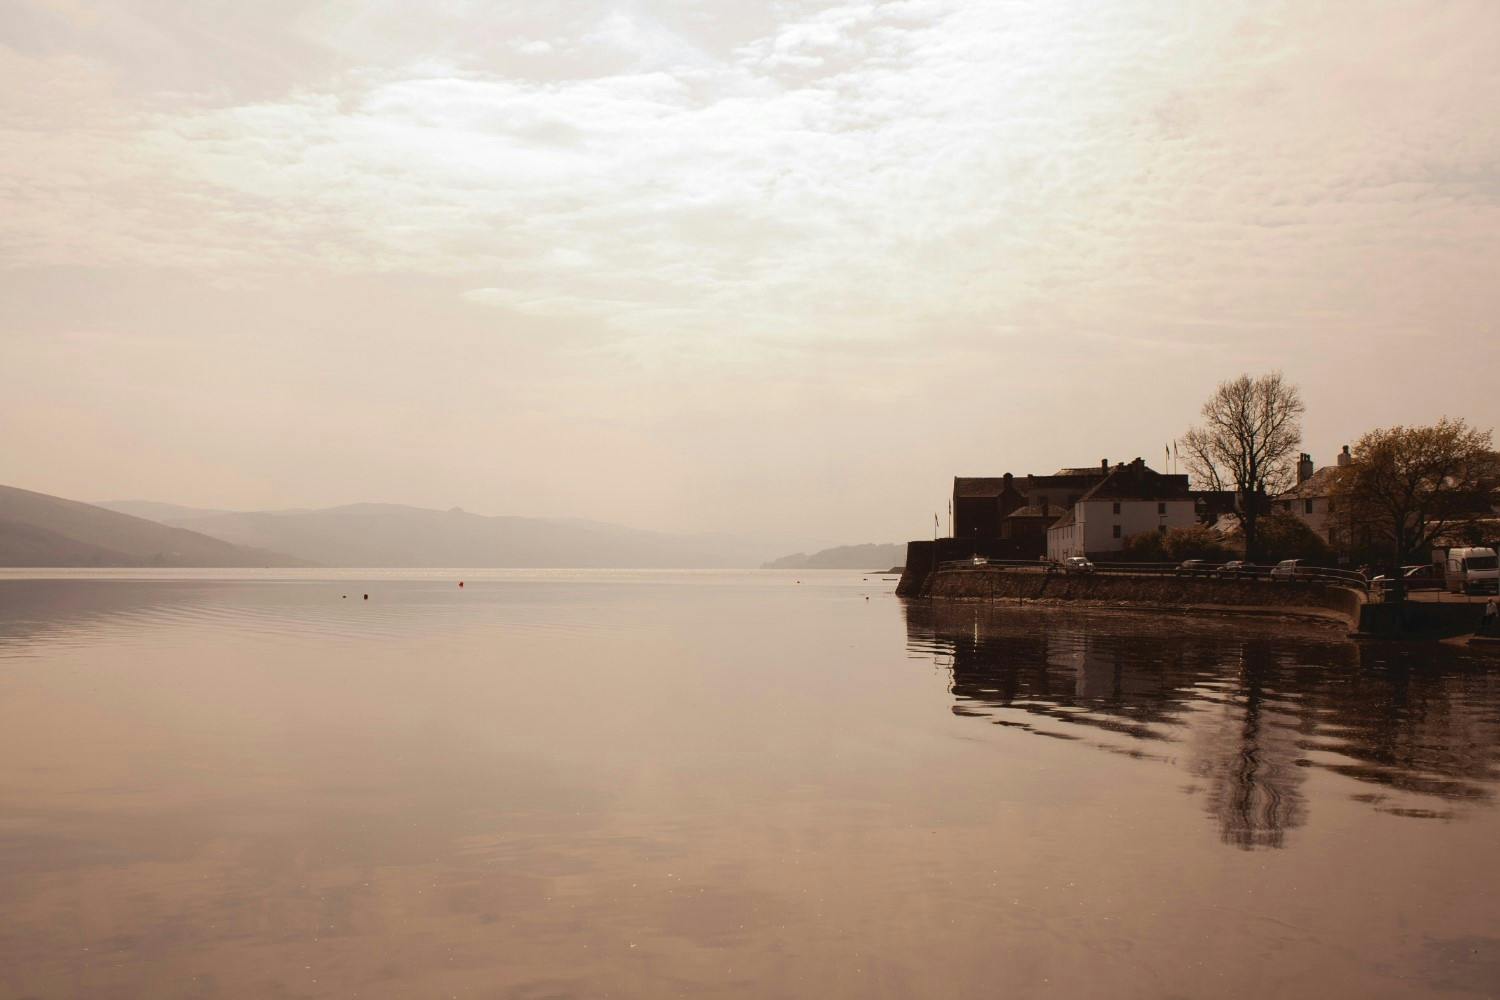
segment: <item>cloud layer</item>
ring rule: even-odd
[[[431,448],[432,497],[381,471],[412,455],[374,448],[341,479],[289,464],[225,503],[331,498],[354,483],[394,498],[519,510],[573,503],[572,514],[609,515],[576,499],[590,476],[525,443],[535,426],[595,470],[653,464],[657,486],[624,498],[621,519],[722,528],[703,504],[735,523],[769,524],[808,511],[812,528],[844,542],[890,534],[941,495],[945,476],[1149,454],[1184,425],[1214,382],[1246,368],[1282,367],[1309,392],[1315,446],[1330,448],[1371,423],[1432,418],[1434,404],[1391,416],[1373,407],[1404,391],[1411,357],[1459,360],[1474,404],[1451,409],[1490,424],[1500,416],[1475,369],[1497,361],[1495,260],[1500,258],[1499,10],[1487,2],[1422,5],[967,3],[945,0],[816,4],[576,3],[561,15],[524,4],[273,3],[238,12],[206,6],[21,2],[0,15],[0,255],[17,321],[1,349],[45,379],[68,369],[58,344],[83,335],[127,372],[236,352],[219,315],[83,316],[74,301],[41,301],[37,275],[67,276],[129,302],[176,297],[264,314],[268,295],[284,299],[290,316],[245,320],[284,367],[345,349],[358,330],[306,324],[358,287],[410,326],[362,320],[389,355],[351,359],[365,388],[406,384],[405,417],[447,406],[438,389],[403,381],[436,324],[457,332],[469,353],[435,373],[446,393],[513,384],[513,391],[472,404],[534,478],[458,474],[459,445]],[[138,428],[163,450],[157,474],[204,463],[203,443],[145,415]],[[1117,416],[1105,423],[1060,403],[1080,385]],[[890,495],[846,537],[849,495]],[[71,487],[85,475],[36,458],[32,470]],[[228,399],[253,397],[275,373],[222,388]],[[328,404],[358,406],[360,384],[334,386]],[[397,440],[396,416],[371,432]],[[567,428],[606,427],[601,442]]]

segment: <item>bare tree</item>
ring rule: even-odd
[[[1353,447],[1353,464],[1335,485],[1334,502],[1346,510],[1350,521],[1389,541],[1395,566],[1400,566],[1421,550],[1428,548],[1438,536],[1494,516],[1494,506],[1500,498],[1496,455],[1491,451],[1492,433],[1469,427],[1464,420],[1443,418],[1435,425],[1371,430]]]
[[[1184,438],[1187,466],[1201,489],[1234,490],[1245,537],[1247,557],[1253,558],[1257,551],[1256,523],[1266,506],[1267,492],[1279,492],[1295,482],[1295,464],[1301,442],[1300,419],[1305,409],[1298,390],[1278,372],[1252,378],[1247,374],[1221,384],[1200,411],[1204,423],[1189,430]]]

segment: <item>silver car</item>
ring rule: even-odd
[[[1270,579],[1275,580],[1292,580],[1297,578],[1302,560],[1298,559],[1289,559],[1280,561],[1270,572]]]

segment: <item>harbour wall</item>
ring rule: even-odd
[[[1351,588],[1321,583],[1297,581],[1271,583],[1263,581],[1099,573],[1083,575],[1048,574],[1039,570],[967,567],[955,569],[932,569],[909,580],[903,574],[904,596],[1025,602],[1065,602],[1189,611],[1237,611],[1291,615],[1341,623],[1351,628],[1360,627],[1365,595]]]

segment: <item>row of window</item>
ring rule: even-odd
[[[1112,503],[1112,513],[1119,516],[1122,512],[1122,506],[1121,502],[1117,501]],[[1167,515],[1167,504],[1164,502],[1158,502],[1157,507],[1157,511],[1158,515]]]

